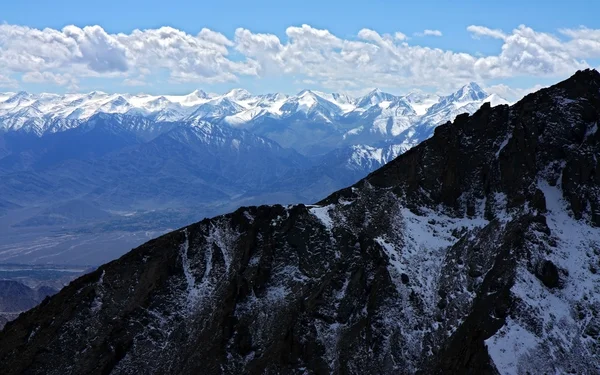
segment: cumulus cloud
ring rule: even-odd
[[[76,83],[76,79],[68,74],[63,74],[48,72],[28,72],[22,75],[22,82],[35,83],[50,83],[61,86],[67,86],[72,85]]]
[[[576,39],[581,39],[600,40],[600,30],[591,29],[583,26],[576,29],[565,29],[565,28],[558,30],[563,34],[569,37]]]
[[[128,70],[128,62],[127,49],[113,35],[109,35],[100,26],[87,26],[82,29],[75,26],[67,26],[61,30],[47,29],[42,30],[21,26],[0,24],[0,63],[4,68],[19,72],[36,71],[55,69],[67,69],[74,65],[78,65],[97,73],[118,71],[122,72]]]
[[[437,30],[426,29],[422,32],[418,32],[413,35],[421,37],[426,36],[433,36],[440,37],[443,35],[441,31]]]
[[[227,57],[234,43],[222,34],[208,29],[203,29],[196,35],[191,35],[179,30],[168,27],[146,30],[135,30],[129,34],[108,34],[101,26],[88,26],[81,28],[74,26],[66,26],[62,30],[48,29],[41,30],[22,26],[4,24],[0,26],[0,67],[16,73],[25,73],[24,78],[30,82],[54,81],[58,84],[62,84],[61,75],[70,72],[80,77],[103,77],[126,76],[146,72],[157,72],[162,69],[166,69],[174,81],[220,82],[237,80],[240,75],[257,75],[258,65],[251,60],[233,61]]]
[[[264,65],[289,74],[301,74],[314,79],[318,78],[322,85],[335,89],[352,89],[363,86],[451,86],[470,80],[484,81],[490,79],[506,78],[522,75],[545,76],[560,75],[588,65],[583,61],[577,60],[567,44],[548,34],[536,32],[530,28],[521,26],[508,35],[487,28],[472,26],[468,30],[479,35],[489,34],[504,38],[504,43],[498,55],[479,56],[408,44],[398,38],[369,29],[361,29],[357,35],[358,40],[337,38],[326,30],[315,29],[307,25],[288,29],[288,40],[283,42],[273,34],[253,34],[250,30],[240,29],[236,32],[235,43],[240,52]]]
[[[127,79],[123,80],[123,85],[128,86],[143,86],[147,85],[147,82],[140,78],[125,78]]]
[[[7,76],[0,74],[0,87],[7,88],[14,88],[18,87],[18,82],[15,80]]]
[[[600,54],[600,29],[590,29],[585,27],[581,27],[576,29],[559,29],[560,33],[572,39],[567,43],[568,53],[579,58],[597,58]]]
[[[572,48],[576,40],[565,42],[553,35],[546,33],[537,32],[528,27],[521,25],[505,38],[501,53],[497,57],[487,58],[491,64],[497,64],[507,71],[507,74],[535,75],[560,75],[577,69],[589,67],[587,63],[578,59],[582,56],[578,48]],[[596,53],[600,53],[600,48]]]
[[[396,40],[403,41],[408,39],[408,38],[404,33],[400,32],[395,32],[394,37]]]
[[[252,60],[234,61],[228,58],[229,50],[235,44],[222,34],[208,29],[202,29],[198,34],[194,36],[172,27],[162,27],[158,29],[144,30],[135,30],[130,34],[118,34],[116,37],[119,42],[126,46],[132,57],[132,62],[136,68],[143,68],[151,71],[161,69],[165,69],[170,72],[171,80],[178,82],[191,81],[209,83],[235,81],[241,75],[258,75],[258,64]]]
[[[217,31],[204,28],[194,35],[171,27],[165,27],[114,34],[107,33],[101,26],[68,26],[62,29],[39,29],[0,23],[0,83],[6,86],[18,81],[47,83],[71,87],[85,77],[115,77],[126,85],[147,84],[166,72],[171,83],[194,82],[209,84],[237,80],[243,77],[266,77],[287,76],[293,81],[307,80],[328,88],[339,90],[360,90],[366,87],[437,87],[443,90],[468,81],[484,81],[523,76],[544,77],[562,77],[588,65],[586,59],[600,58],[600,31],[583,27],[558,30],[557,34],[536,31],[523,25],[509,31],[494,29],[479,25],[469,25],[465,30],[475,38],[487,37],[502,40],[502,45],[495,54],[477,55],[421,46],[409,40],[403,32],[384,34],[364,27],[353,37],[340,37],[327,30],[305,25],[288,27],[283,38],[267,33],[254,33],[251,29],[237,28],[232,40]],[[440,30],[424,30],[420,35],[442,36]]]
[[[471,32],[474,38],[479,38],[482,36],[486,36],[497,39],[506,39],[506,36],[502,30],[496,29],[491,29],[483,26],[471,25],[467,27],[467,31]]]

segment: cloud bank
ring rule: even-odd
[[[18,25],[0,24],[0,87],[17,87],[20,82],[42,82],[60,86],[75,87],[81,79],[92,77],[118,79],[125,85],[144,85],[160,75],[173,83],[190,82],[209,84],[236,81],[244,77],[275,77],[288,76],[293,79],[317,82],[324,87],[337,90],[352,90],[368,87],[448,87],[470,81],[482,82],[522,76],[545,77],[564,76],[589,65],[586,60],[600,58],[600,30],[584,28],[558,30],[556,35],[536,31],[523,25],[509,32],[472,24],[464,30],[474,38],[492,38],[502,42],[497,54],[482,56],[420,46],[417,39],[409,39],[404,33],[382,34],[370,29],[361,29],[354,38],[341,38],[324,29],[319,29],[306,25],[287,27],[284,40],[273,34],[256,33],[239,27],[231,40],[221,33],[204,28],[196,36],[171,27],[134,31],[130,33],[109,34],[100,26],[68,26],[60,30],[47,28],[42,30]],[[425,30],[418,35],[443,36],[439,30]]]

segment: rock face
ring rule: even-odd
[[[315,205],[244,207],[230,214],[203,221],[153,240],[74,282],[53,297],[8,324],[0,334],[0,361],[6,374],[141,374],[152,373],[203,374],[386,374],[409,373],[435,374],[600,373],[600,228],[600,168],[595,159],[600,153],[600,73],[587,69],[561,83],[528,96],[513,106],[483,107],[472,116],[459,116],[455,122],[438,127],[434,136],[351,187],[338,192]]]
[[[52,295],[58,291],[50,287],[44,286],[35,289],[13,280],[0,280],[0,312],[20,312],[34,306],[46,297]]]
[[[0,279],[0,330],[4,326],[6,322],[16,317],[20,312],[25,311],[35,306],[46,297],[54,294],[59,290],[46,286],[41,286],[37,288],[32,288],[20,282],[12,280],[4,280]]]

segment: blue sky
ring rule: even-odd
[[[487,86],[503,85],[515,89],[524,89],[553,82],[567,75],[583,65],[598,66],[600,53],[584,51],[590,43],[600,42],[594,33],[579,32],[576,38],[566,35],[559,30],[579,30],[581,25],[593,31],[599,28],[600,3],[588,1],[383,1],[320,1],[308,0],[292,2],[258,0],[250,1],[113,1],[86,2],[70,0],[48,1],[37,0],[6,2],[1,6],[0,19],[7,26],[26,26],[33,29],[61,31],[67,24],[82,28],[98,24],[109,37],[121,33],[128,35],[134,30],[157,29],[167,25],[194,38],[204,27],[227,37],[225,60],[221,60],[222,54],[209,60],[220,67],[228,65],[225,72],[202,68],[202,58],[188,71],[173,72],[175,62],[155,69],[156,64],[142,67],[144,62],[129,51],[126,42],[127,68],[113,71],[90,68],[93,63],[77,58],[70,60],[64,56],[37,56],[33,50],[22,56],[24,61],[44,60],[46,64],[34,64],[30,67],[9,67],[2,59],[2,52],[14,62],[16,50],[12,52],[0,32],[0,78],[0,84],[30,91],[86,91],[90,89],[114,91],[181,93],[200,88],[210,91],[223,91],[233,87],[244,87],[254,92],[280,91],[291,92],[308,86],[329,91],[359,91],[385,84],[389,91],[401,92],[416,87],[427,90],[447,90],[465,80],[476,80]],[[425,57],[418,57],[420,52],[399,49],[392,54],[399,61],[386,66],[380,52],[377,68],[367,73],[366,65],[340,66],[338,70],[347,72],[336,77],[334,72],[320,72],[318,63],[311,67],[305,62],[288,55],[282,58],[282,50],[258,52],[239,51],[236,30],[240,28],[247,29],[253,34],[271,34],[277,37],[284,49],[289,40],[288,27],[300,27],[304,24],[315,30],[324,30],[343,41],[361,41],[357,34],[364,28],[382,35],[402,32],[408,39],[394,41],[398,45],[403,42],[412,47],[436,48],[456,54],[464,53],[474,58],[499,56],[508,67],[497,67],[496,61],[469,62],[457,62],[455,67],[445,66],[449,63],[440,60],[441,72],[430,64],[425,68],[414,68],[410,59],[401,55],[415,52],[416,64]],[[502,39],[467,31],[467,27],[474,25],[501,31],[508,35],[520,25],[526,25],[532,32],[523,29],[511,44]],[[345,56],[344,47],[329,45],[318,46],[330,50],[320,53],[326,60],[338,51],[339,58]],[[542,49],[547,48],[554,57],[537,48],[530,51],[519,39],[535,38]],[[561,50],[544,41],[544,35],[550,35],[565,43]],[[420,36],[426,29],[441,31],[441,36]],[[490,63],[497,73],[487,74],[481,66]],[[309,54],[299,46],[295,46],[296,56]],[[352,82],[352,69],[361,77],[360,82]],[[503,44],[511,51],[510,56],[501,56]],[[412,79],[389,79],[393,75],[402,76],[403,72]],[[102,60],[107,50],[91,53]],[[563,59],[566,50],[572,55],[567,60],[555,61],[550,58]],[[39,38],[25,35],[22,43],[29,43],[30,37],[39,42]],[[566,43],[575,38],[579,51]],[[307,38],[302,48],[315,48]],[[243,66],[229,66],[231,62],[248,63]],[[108,65],[116,57],[107,56]],[[439,84],[433,79],[440,74]],[[542,61],[532,60],[532,54]],[[299,68],[285,69],[296,64]],[[57,63],[48,62],[57,57]],[[514,68],[525,62],[526,66]]]

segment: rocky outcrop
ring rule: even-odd
[[[4,326],[6,322],[15,318],[22,312],[32,308],[42,301],[43,299],[56,293],[58,290],[48,286],[43,285],[38,287],[30,287],[18,281],[12,280],[0,280],[0,329]]]
[[[434,136],[349,188],[339,191],[315,205],[249,207],[186,227],[152,241],[74,281],[60,293],[8,324],[0,336],[0,359],[9,373],[138,374],[150,373],[211,374],[382,374],[415,373],[431,374],[596,373],[600,370],[598,335],[600,311],[600,276],[591,271],[600,262],[600,234],[598,214],[598,171],[600,104],[600,73],[583,70],[562,83],[528,96],[514,106],[483,107],[472,116],[465,115],[436,129]]]

